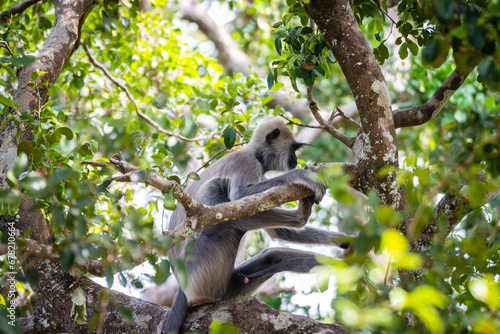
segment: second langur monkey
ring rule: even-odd
[[[169,250],[168,256],[177,279],[179,274],[178,261],[184,261],[187,275],[187,283],[179,280],[180,286],[175,298],[163,333],[177,333],[181,326],[189,306],[210,303],[252,293],[263,283],[275,274],[284,271],[306,273],[318,264],[315,253],[285,248],[269,248],[234,268],[235,259],[241,239],[248,230],[264,229],[271,237],[291,242],[311,244],[339,245],[343,248],[348,248],[346,234],[322,230],[305,226],[311,213],[312,204],[320,202],[326,191],[325,186],[308,178],[310,173],[302,169],[295,169],[297,165],[296,151],[305,144],[297,142],[291,130],[279,119],[268,119],[260,123],[247,146],[224,157],[208,168],[200,176],[200,180],[189,184],[185,189],[195,200],[210,206],[232,201],[279,186],[297,184],[307,187],[315,194],[299,201],[298,209],[294,210],[276,208],[245,218],[226,222],[202,229]],[[172,215],[167,230],[173,230],[184,222],[186,215],[183,206],[178,206]],[[264,174],[271,170],[279,170],[287,173],[267,180],[264,179]],[[190,251],[186,250],[187,244],[191,244]]]

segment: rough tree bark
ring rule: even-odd
[[[362,128],[357,137],[354,149],[362,151],[355,154],[361,158],[357,165],[353,182],[355,188],[365,193],[372,189],[376,190],[383,203],[399,208],[403,206],[403,198],[396,187],[396,172],[390,172],[380,178],[377,173],[384,167],[398,168],[398,155],[395,129],[388,88],[381,70],[369,45],[358,25],[348,1],[328,1],[312,0],[309,4],[305,4],[306,10],[316,24],[323,35],[327,44],[336,58],[345,76],[354,95],[359,114]]]
[[[389,91],[383,75],[373,54],[355,19],[348,0],[311,0],[309,4],[305,4],[306,11],[317,25],[344,73],[355,98],[361,121],[361,128],[352,148],[359,160],[354,169],[353,187],[366,194],[370,190],[375,190],[383,203],[401,211],[406,210],[406,202],[403,191],[396,186],[396,171],[398,163],[397,143],[395,129],[420,125],[429,121],[441,111],[444,105],[462,84],[477,64],[473,64],[463,74],[454,70],[425,104],[392,112]],[[425,256],[430,248],[432,239],[438,232],[437,226],[438,222],[446,224],[447,228],[445,232],[438,235],[441,240],[445,239],[452,230],[472,209],[467,198],[459,194],[446,194],[436,206],[434,210],[434,218],[426,225],[421,233],[415,236],[412,221],[414,213],[407,211],[407,217],[397,228],[409,238],[411,249]],[[500,189],[495,189],[486,195],[483,205],[500,195]],[[386,167],[392,170],[384,176],[380,177],[377,172]]]

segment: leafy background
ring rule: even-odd
[[[1,19],[0,40],[8,42],[13,54],[3,47],[0,58],[0,126],[11,120],[33,128],[34,142],[21,142],[17,167],[9,175],[10,190],[0,190],[0,212],[15,215],[23,192],[36,199],[52,228],[54,247],[59,251],[64,269],[80,275],[74,264],[101,257],[106,262],[106,284],[142,290],[146,283],[162,284],[171,275],[168,260],[151,255],[147,260],[155,269],[144,275],[122,270],[113,262],[118,256],[132,263],[141,256],[144,244],[162,250],[172,242],[160,236],[170,211],[176,207],[170,195],[126,184],[110,184],[111,168],[95,168],[80,164],[82,160],[106,161],[112,154],[120,151],[129,162],[183,183],[190,172],[194,172],[219,151],[247,141],[259,117],[285,113],[281,107],[267,108],[272,89],[303,100],[306,86],[314,84],[314,95],[324,110],[333,110],[354,100],[335,59],[297,1],[207,1],[202,4],[217,18],[254,65],[249,76],[228,72],[217,58],[217,50],[195,24],[183,21],[175,1],[150,1],[152,9],[141,12],[133,1],[104,1],[91,10],[82,29],[82,44],[133,97],[133,101],[92,62],[82,46],[77,49],[50,90],[50,98],[35,110],[38,118],[23,110],[14,121],[4,115],[7,106],[12,106],[18,68],[31,62],[49,34],[55,19],[53,4],[43,0],[19,16]],[[400,159],[399,184],[404,185],[417,230],[432,217],[433,208],[444,193],[457,190],[462,181],[471,183],[467,191],[480,203],[490,187],[498,186],[500,170],[499,139],[499,41],[500,3],[492,1],[426,1],[404,0],[391,7],[391,2],[351,1],[357,18],[386,76],[395,109],[424,104],[454,69],[462,71],[472,63],[480,63],[435,119],[421,126],[397,130]],[[317,271],[318,283],[311,289],[324,291],[331,284],[336,294],[327,313],[295,304],[291,293],[263,297],[274,308],[291,310],[329,322],[337,320],[353,332],[456,332],[497,333],[500,327],[499,236],[500,199],[472,211],[443,243],[437,239],[430,250],[410,249],[406,240],[393,230],[405,215],[380,205],[374,193],[365,198],[351,194],[346,179],[339,171],[331,170],[330,197],[315,210],[312,223],[332,229],[359,234],[354,246],[354,255],[345,260],[325,258]],[[316,162],[353,161],[353,155],[327,135],[321,135],[301,155],[301,166]],[[30,315],[37,305],[29,286],[38,280],[37,273],[19,269],[16,284],[20,292],[16,311],[18,317]],[[137,115],[136,107],[162,127],[181,137],[203,138],[192,143],[161,132]],[[421,280],[401,284],[398,269],[420,270]],[[248,256],[253,255],[267,243],[264,234],[251,237]],[[486,169],[491,182],[487,185],[474,179],[479,171]],[[7,281],[0,278],[0,304],[5,305]],[[357,130],[348,122],[336,126],[353,136]],[[414,328],[407,328],[406,319],[409,312],[416,316]],[[0,1],[3,9],[13,6],[16,1]],[[1,262],[1,272],[7,273],[7,262]],[[6,329],[5,317],[1,315],[0,328]],[[310,115],[295,121],[309,123]],[[32,73],[33,81],[44,73]],[[296,132],[306,131],[294,126]]]

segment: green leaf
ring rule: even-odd
[[[74,178],[76,179],[78,177],[80,173],[68,167],[64,167],[59,169],[48,179],[48,184],[52,186],[71,179]]]
[[[68,247],[64,248],[61,255],[61,259],[62,269],[67,272],[70,270],[73,264],[75,257],[75,255],[73,251]]]
[[[105,192],[110,184],[114,181],[113,180],[112,178],[109,178],[105,180],[97,187],[96,192],[98,194]]]
[[[485,101],[484,105],[486,109],[492,109],[494,106],[496,102],[495,98],[492,96],[488,96]]]
[[[7,173],[6,178],[5,180],[10,187],[15,188],[17,187],[17,179],[14,170],[9,170]]]
[[[187,178],[195,181],[199,181],[200,180],[200,176],[196,173],[194,172],[192,172],[188,174],[187,177]]]
[[[14,175],[18,176],[27,169],[26,168],[26,167],[28,163],[28,156],[25,154],[27,153],[21,152],[23,153],[19,154],[14,170]]]
[[[25,239],[29,237],[32,232],[33,232],[34,228],[30,228],[24,233],[23,238],[25,238]]]
[[[325,76],[325,72],[322,68],[318,66],[314,66],[312,70],[313,70],[313,72],[316,76],[323,77]]]
[[[66,138],[66,140],[72,140],[73,138],[73,132],[70,128],[66,127],[61,127],[57,129],[56,129],[55,133],[64,135]]]
[[[81,156],[88,156],[93,154],[92,147],[90,143],[85,143],[79,147],[77,151]]]
[[[133,321],[133,316],[134,314],[132,310],[123,306],[118,306],[117,309],[120,314],[127,320],[129,321]]]
[[[302,78],[304,79],[310,76],[310,71],[303,68],[299,66],[297,66],[296,68],[295,66],[295,71],[296,75],[298,78]]]
[[[210,106],[211,110],[215,110],[218,105],[218,100],[216,99],[212,99],[210,102]]]
[[[143,283],[139,280],[135,279],[137,280],[133,280],[132,283],[132,285],[137,289],[143,289],[144,287]]]
[[[176,200],[171,193],[167,193],[163,195],[164,200],[163,201],[163,205],[165,209],[171,211],[175,211],[177,207],[176,202]]]
[[[434,6],[434,11],[437,16],[443,19],[448,20],[451,16],[453,12],[454,1],[450,0],[437,0],[439,1],[434,1],[432,2]]]
[[[0,62],[5,63],[11,63],[17,66],[27,66],[33,63],[36,59],[36,57],[32,56],[23,56],[21,57],[0,57]]]
[[[284,26],[288,26],[288,25],[290,21],[293,16],[293,14],[287,14],[283,16],[283,24]]]
[[[480,76],[485,78],[489,76],[491,74],[495,72],[496,67],[496,63],[490,58],[485,58],[479,63],[478,68],[478,72]]]
[[[310,75],[308,77],[304,78],[304,82],[307,86],[311,86],[315,83],[314,82],[316,75],[312,72],[310,72]]]
[[[303,35],[311,34],[313,33],[313,29],[309,27],[303,27],[300,33]]]
[[[439,41],[435,39],[431,41],[423,48],[422,53],[423,61],[430,63],[436,58],[439,52]]]
[[[167,279],[170,275],[170,263],[167,259],[163,259],[158,266],[154,266],[156,267],[156,273],[154,277],[153,276],[153,281],[157,284],[161,284],[167,280]]]
[[[425,46],[422,51],[422,61],[424,65],[429,66],[436,68],[440,67],[446,60],[448,56],[450,47],[447,44],[447,43],[438,39],[434,39]]]
[[[170,175],[172,176],[167,177],[167,180],[173,181],[179,184],[181,184],[181,181],[179,177],[175,175]]]
[[[281,38],[277,37],[275,39],[275,48],[278,54],[281,56],[282,52],[282,43]]]
[[[79,287],[73,292],[72,297],[72,303],[76,305],[81,306],[85,304],[86,302],[86,294],[84,290],[80,287]]]
[[[275,81],[273,76],[273,72],[272,71],[268,74],[267,79],[267,85],[269,90],[271,90],[273,88],[274,84]]]
[[[128,27],[130,24],[129,18],[128,20],[126,17],[121,17],[120,22],[121,20],[121,22],[124,27]]]
[[[265,105],[274,99],[274,97],[270,95],[271,96],[267,96],[261,99],[262,104]]]
[[[17,78],[16,72],[9,66],[5,64],[1,63],[0,62],[0,66],[6,69],[9,75],[13,81]]]
[[[224,130],[223,135],[224,143],[227,149],[229,149],[233,147],[235,143],[236,139],[236,132],[233,127],[228,127]]]
[[[0,93],[0,104],[2,104],[9,107],[16,107],[16,108],[21,106],[14,103],[13,100],[4,96]]]
[[[408,51],[407,44],[405,43],[403,43],[400,48],[398,53],[400,58],[404,60],[405,59],[406,59],[408,55]]]
[[[36,269],[32,268],[30,268],[25,271],[25,275],[28,282],[30,284],[33,286],[35,286],[39,283],[40,279],[39,273]]]
[[[235,324],[223,323],[222,323],[218,320],[214,320],[211,325],[211,327],[209,331],[209,334],[239,334],[240,332],[238,328]]]
[[[410,48],[410,51],[413,56],[417,56],[418,54],[419,49],[418,45],[410,41],[407,43],[409,50]]]

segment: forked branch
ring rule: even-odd
[[[321,116],[319,107],[314,99],[312,94],[313,86],[309,86],[307,89],[307,99],[309,103],[309,107],[314,117],[319,124],[324,129],[330,134],[351,149],[356,139],[355,138],[349,137],[334,127]]]
[[[393,112],[394,123],[396,128],[417,126],[425,123],[429,121],[437,115],[455,92],[462,85],[469,74],[470,74],[477,64],[473,64],[463,74],[456,70],[454,70],[451,74],[435,92],[431,98],[425,104],[410,108],[397,110]]]

